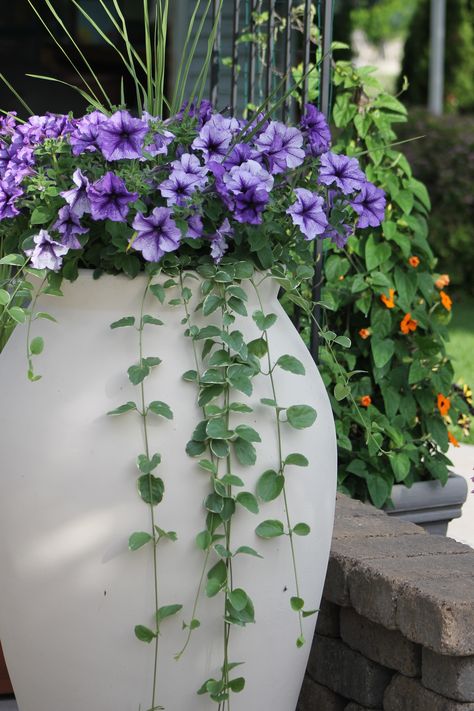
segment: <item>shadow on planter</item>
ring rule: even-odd
[[[429,534],[446,535],[448,526],[451,520],[462,516],[462,507],[467,497],[468,489],[466,480],[458,474],[451,473],[445,487],[438,481],[430,481],[416,482],[409,488],[400,483],[393,487],[391,497],[393,504],[393,508],[386,508],[385,512],[390,516],[394,516],[417,524],[424,528]]]

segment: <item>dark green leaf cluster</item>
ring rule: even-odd
[[[436,261],[430,246],[427,223],[430,201],[425,185],[414,178],[408,161],[393,144],[398,140],[392,124],[406,121],[406,110],[398,99],[385,93],[374,79],[370,68],[355,69],[347,62],[338,62],[335,71],[336,88],[333,118],[339,130],[335,151],[357,156],[369,180],[386,191],[387,207],[385,220],[379,228],[358,232],[350,239],[345,251],[329,245],[325,253],[323,301],[331,308],[325,312],[326,327],[330,334],[321,350],[321,365],[324,381],[332,395],[339,445],[339,488],[352,496],[370,500],[378,507],[388,504],[393,483],[403,482],[409,486],[416,481],[433,478],[446,482],[450,463],[447,456],[449,426],[464,414],[468,414],[467,404],[453,389],[453,367],[446,353],[447,327],[450,317],[450,301],[447,293],[437,286]],[[339,364],[334,360],[332,334],[346,333],[353,347],[338,356]],[[442,413],[438,407],[438,394],[450,399],[449,413]]]

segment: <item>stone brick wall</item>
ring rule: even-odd
[[[373,508],[340,496],[337,504],[334,536],[326,583],[314,641],[297,711],[474,711],[474,550],[447,538],[431,536],[415,525],[392,518]]]

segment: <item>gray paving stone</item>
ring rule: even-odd
[[[474,702],[474,656],[464,657],[452,657],[438,654],[424,647],[422,658],[422,682],[424,686],[434,691],[458,701],[469,702]]]
[[[316,627],[316,633],[323,636],[334,637],[338,638],[340,636],[339,613],[340,608],[336,605],[323,598],[322,599],[318,615]]]
[[[367,707],[364,707],[360,705],[353,702],[352,702],[343,710],[346,711],[369,711]],[[382,711],[382,709],[377,709],[379,710],[374,710],[377,711]]]
[[[344,711],[348,700],[343,698],[328,688],[316,682],[312,679],[306,676],[304,680],[298,703],[298,711]]]
[[[383,694],[392,677],[393,672],[370,660],[351,649],[341,641],[325,637],[316,636],[310,656],[308,667],[308,674],[315,681],[329,688],[341,696],[354,701],[371,709],[376,709],[382,707]]]
[[[383,707],[384,711],[474,711],[474,704],[470,703],[460,703],[456,701],[448,699],[423,687],[419,680],[408,678],[398,674],[390,683],[385,693]]]
[[[390,629],[399,629],[411,640],[429,647],[438,652],[465,655],[474,653],[469,649],[474,642],[474,625],[462,632],[462,627],[472,614],[474,620],[474,601],[468,591],[474,584],[474,554],[462,552],[458,554],[431,554],[400,558],[382,558],[357,562],[340,555],[339,564],[346,572],[347,595],[353,607],[362,615]],[[417,625],[417,616],[423,605],[421,601],[431,596],[430,615],[436,607],[436,619],[443,618],[443,625],[437,626],[431,616],[430,625],[424,617]],[[453,612],[451,621],[448,614],[443,616],[442,609],[449,605],[449,598],[458,600],[459,604]],[[434,598],[431,593],[438,590]]]
[[[412,583],[404,589],[398,600],[396,615],[397,626],[404,635],[413,641],[417,642],[440,654],[459,656],[474,655],[474,616],[473,577],[443,578],[421,578],[417,581]]]
[[[384,666],[398,671],[408,676],[420,676],[421,670],[421,647],[405,638],[399,631],[388,629],[361,616],[351,608],[342,608],[340,615],[340,623],[341,637],[346,644],[370,659]]]

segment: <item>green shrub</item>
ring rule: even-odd
[[[474,285],[472,278],[474,265],[474,116],[457,116],[435,117],[419,111],[414,113],[401,135],[405,138],[424,135],[422,139],[403,144],[402,149],[412,166],[414,174],[427,186],[433,205],[429,220],[429,242],[435,254],[439,258],[438,269],[449,274],[453,285],[474,295]]]
[[[446,23],[445,79],[445,105],[454,111],[474,111],[474,0],[449,0],[447,4]],[[405,100],[415,105],[426,105],[428,88],[430,29],[430,12],[431,0],[418,0],[418,7],[411,23],[408,37],[405,45],[400,84],[404,75],[408,77],[409,85]]]
[[[447,326],[450,316],[446,292],[436,288],[436,261],[428,241],[427,219],[430,202],[425,186],[414,177],[407,159],[391,144],[397,140],[392,124],[406,122],[406,110],[398,100],[384,92],[368,68],[356,70],[347,62],[338,62],[335,72],[335,98],[333,118],[338,132],[334,150],[358,157],[369,179],[387,192],[386,220],[380,228],[361,231],[351,238],[343,251],[325,244],[323,301],[333,310],[325,311],[327,345],[321,349],[321,368],[324,381],[332,393],[339,447],[339,488],[354,497],[370,500],[379,507],[389,502],[392,485],[400,481],[409,486],[416,481],[427,479],[447,480],[449,461],[446,455],[449,429],[468,409],[463,397],[453,387],[453,367],[446,353]],[[352,348],[338,356],[341,369],[331,355],[331,332],[344,333],[352,340]]]

